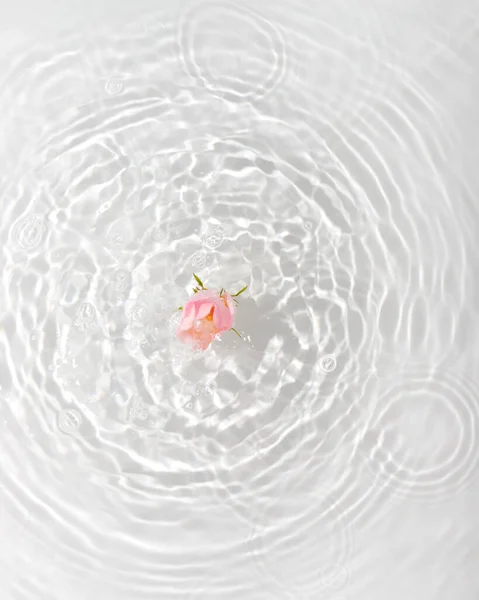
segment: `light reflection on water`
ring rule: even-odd
[[[304,599],[473,597],[479,586],[472,553],[466,551],[479,528],[472,506],[477,498],[478,413],[476,244],[477,208],[475,109],[478,10],[464,0],[452,8],[425,2],[281,3],[239,5],[221,0],[154,9],[125,6],[112,18],[81,19],[59,14],[70,28],[54,33],[14,25],[3,39],[0,153],[2,276],[0,305],[0,528],[10,550],[0,553],[5,598],[267,598]],[[249,290],[241,297],[235,326],[245,338],[227,332],[205,353],[192,353],[174,338],[176,310],[189,292],[193,270],[210,286]]]

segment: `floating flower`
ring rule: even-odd
[[[194,294],[184,306],[179,308],[183,312],[181,322],[176,334],[179,339],[203,350],[207,349],[212,341],[219,335],[227,331],[231,330],[240,335],[233,327],[237,301],[236,297],[246,290],[247,285],[235,294],[230,294],[225,289],[207,289],[197,275],[193,274],[198,286],[193,289]]]

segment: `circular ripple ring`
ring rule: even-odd
[[[239,7],[231,2],[197,2],[182,15],[179,31],[179,42],[185,67],[190,76],[199,82],[212,93],[225,96],[236,101],[257,100],[269,94],[279,86],[284,78],[287,66],[286,48],[279,29],[246,6]],[[257,45],[261,50],[259,59],[248,51],[248,44]],[[205,49],[204,42],[212,44],[211,50]],[[201,35],[202,47],[197,46],[197,39]]]

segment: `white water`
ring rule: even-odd
[[[479,480],[477,472],[479,411],[477,242],[479,178],[478,174],[479,6],[472,1],[225,2],[159,2],[15,3],[0,10],[0,241],[0,599],[5,600],[273,600],[445,600],[478,598]],[[245,339],[228,332],[204,354],[192,354],[175,340],[175,310],[191,293],[193,270],[210,286],[249,290],[240,297],[236,326]]]

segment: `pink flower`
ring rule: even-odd
[[[216,336],[233,328],[235,311],[235,305],[232,297],[229,293],[215,289],[204,289],[194,294],[183,308],[181,323],[176,333],[177,337],[183,341],[189,342],[203,350],[207,349]]]

